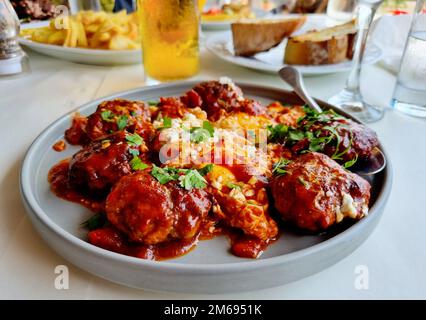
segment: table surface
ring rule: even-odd
[[[144,86],[142,65],[108,67],[92,66],[70,63],[30,52],[32,74],[16,79],[0,79],[0,134],[1,138],[0,171],[0,298],[99,299],[271,299],[347,299],[426,298],[426,252],[424,248],[426,241],[426,209],[424,202],[426,187],[426,139],[426,120],[414,118],[387,109],[384,119],[370,126],[375,129],[389,154],[394,169],[394,185],[386,210],[377,228],[364,244],[352,254],[333,266],[317,274],[290,284],[265,290],[209,296],[160,292],[152,292],[129,288],[101,279],[75,267],[51,250],[42,240],[30,223],[20,198],[18,177],[24,155],[31,142],[45,127],[62,115],[91,100],[120,91]],[[253,81],[258,84],[285,87],[278,77],[241,68],[221,61],[203,49],[201,55],[201,72],[196,79],[214,79],[226,75],[237,81]],[[362,90],[367,101],[386,106],[391,97],[396,77],[377,66],[366,66],[362,74]],[[347,73],[341,73],[305,78],[307,87],[315,97],[326,99],[343,87]],[[54,285],[55,275],[54,270],[57,265],[69,266],[69,290],[57,290]],[[366,266],[368,271],[368,290],[359,290],[355,284],[357,280],[356,268],[360,265]]]

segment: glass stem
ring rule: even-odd
[[[347,80],[346,85],[346,90],[360,95],[360,80],[361,66],[364,54],[369,29],[374,16],[379,4],[381,3],[380,1],[375,3],[365,2],[361,0],[358,5],[358,14],[357,21],[358,29],[354,44],[353,65]]]

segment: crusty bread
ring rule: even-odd
[[[287,44],[285,51],[284,64],[310,65],[333,64],[352,58],[352,47],[354,36],[357,33],[355,19],[347,23],[318,31],[313,31],[300,35],[289,38]]]
[[[235,55],[242,56],[250,56],[260,52],[266,51],[278,45],[284,38],[289,36],[303,25],[306,19],[305,15],[297,18],[277,19],[259,19],[241,20],[231,24],[234,49]]]

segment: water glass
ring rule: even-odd
[[[394,91],[392,102],[392,107],[409,115],[421,117],[426,117],[426,0],[417,0],[415,11],[413,15],[412,24],[406,42]]]

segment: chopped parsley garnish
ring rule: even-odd
[[[147,101],[148,105],[151,106],[157,106],[159,102],[157,101]]]
[[[310,187],[309,186],[308,182],[306,182],[303,178],[299,176],[298,179],[299,182],[306,188]]]
[[[172,119],[168,117],[164,117],[163,120],[163,128],[171,128],[172,126]]]
[[[287,173],[286,166],[292,161],[284,158],[280,158],[279,161],[274,164],[273,167],[272,173],[277,176],[279,176],[283,175]]]
[[[136,146],[140,146],[143,142],[143,138],[141,137],[136,133],[132,134],[128,134],[126,135],[126,139],[130,145]]]
[[[128,120],[128,116],[124,115],[122,115],[118,118],[117,122],[118,130],[120,131],[125,130],[123,129],[127,126]]]
[[[154,164],[151,173],[151,175],[157,179],[161,184],[165,184],[171,181],[177,180],[180,177],[176,168],[162,168],[155,165]]]
[[[194,188],[202,188],[206,187],[207,183],[203,175],[207,174],[211,169],[213,165],[207,165],[200,170],[192,169],[183,169],[168,167],[163,168],[153,165],[151,173],[152,176],[158,180],[161,184],[165,184],[171,181],[179,181],[179,185],[186,190],[190,190]]]
[[[89,219],[85,221],[80,225],[82,226],[89,229],[90,230],[94,230],[104,226],[107,221],[106,217],[104,214],[98,213],[89,218]]]
[[[289,130],[288,135],[289,133],[289,139],[292,141],[298,141],[302,140],[305,136],[305,133],[301,131],[293,130]]]
[[[288,133],[289,127],[285,125],[281,124],[275,125],[277,126],[268,125],[267,128],[269,132],[269,137],[268,137],[271,142],[275,142],[279,141],[284,140]]]
[[[200,174],[198,170],[193,169],[189,169],[184,175],[179,178],[180,182],[180,186],[187,190],[190,190],[194,188],[205,188],[207,184],[207,182],[204,177]]]
[[[212,125],[209,121],[204,121],[203,124],[203,129],[207,131],[208,131],[208,132],[211,138],[212,137],[214,136],[214,127]]]
[[[298,118],[296,127],[287,126],[282,124],[267,127],[269,132],[268,141],[272,142],[281,143],[288,147],[292,147],[298,143],[300,153],[313,152],[324,152],[326,145],[332,145],[334,152],[330,157],[337,161],[342,161],[351,148],[353,143],[353,136],[352,132],[345,123],[338,120],[347,119],[335,113],[332,109],[320,113],[305,106],[304,108],[305,116]],[[340,129],[346,129],[350,135],[349,140],[349,144],[347,144],[347,139],[342,139],[342,133],[338,134]],[[352,160],[347,162],[343,165],[347,168],[353,165],[357,160],[357,156]]]
[[[208,164],[203,167],[204,168],[198,169],[199,173],[203,176],[207,175],[208,173],[212,171],[214,165],[212,164]]]
[[[101,112],[101,117],[104,121],[111,122],[114,120],[114,115],[111,110],[106,110]]]
[[[135,149],[131,149],[130,148],[129,153],[135,157],[139,155],[140,154],[139,150]]]
[[[210,135],[209,132],[202,128],[196,127],[190,129],[190,141],[197,144],[205,141],[209,139]]]
[[[269,132],[268,140],[272,142],[276,142],[293,143],[297,142],[301,140],[305,137],[305,133],[304,132],[289,126],[281,124],[280,124],[273,126],[271,125],[267,126],[267,128]]]
[[[358,158],[358,154],[356,154],[356,155],[353,159],[348,161],[343,164],[343,167],[347,169],[347,168],[351,167],[357,162]]]
[[[241,190],[241,186],[237,184],[229,182],[225,185],[229,188],[232,189],[236,189]]]
[[[214,128],[209,121],[204,121],[202,127],[195,127],[191,128],[190,132],[191,134],[190,138],[191,142],[198,143],[204,142],[205,141],[214,136]]]
[[[142,162],[142,161],[138,156],[134,156],[130,162],[131,168],[136,171],[141,170],[143,170],[149,167],[146,163]]]

